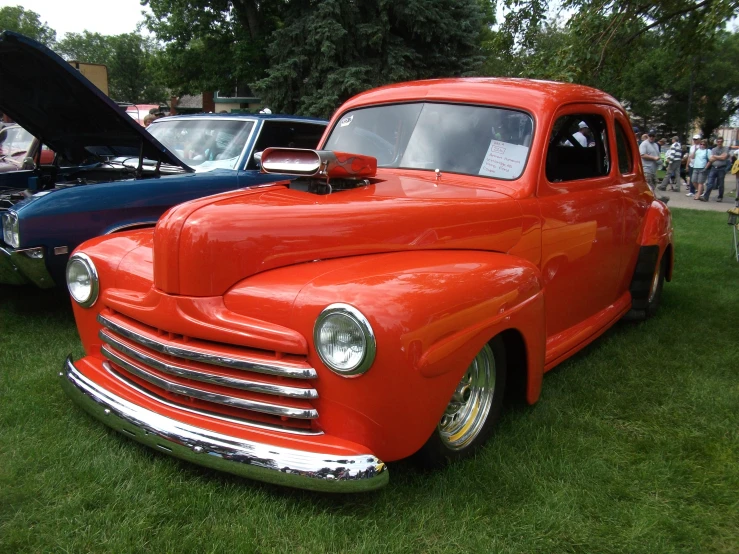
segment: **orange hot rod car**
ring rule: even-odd
[[[538,399],[544,373],[595,339],[623,316],[645,318],[657,309],[664,280],[670,281],[673,257],[671,216],[645,183],[630,122],[617,100],[593,88],[549,82],[495,79],[448,79],[393,85],[360,94],[337,110],[317,150],[266,149],[261,156],[262,171],[294,174],[296,179],[194,200],[170,209],[153,229],[97,238],[80,245],[67,266],[67,280],[86,357],[66,362],[61,377],[66,392],[87,411],[116,430],[154,448],[195,463],[270,482],[325,491],[363,491],[383,486],[389,478],[385,463],[413,455],[432,467],[471,454],[490,437],[505,394],[520,394],[531,404]]]

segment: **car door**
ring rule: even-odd
[[[618,295],[621,247],[624,241],[622,184],[615,177],[613,146],[612,114],[607,106],[583,104],[561,107],[550,122],[546,159],[539,182],[538,195],[542,219],[542,253],[541,266],[545,289],[547,334],[550,340],[594,316],[615,302]],[[582,146],[582,133],[586,126],[590,131],[586,146]]]
[[[631,130],[631,125],[625,115],[619,110],[613,108],[614,126],[617,156],[617,174],[624,196],[624,242],[622,254],[621,287],[624,290],[628,289],[637,260],[639,240],[646,220],[645,215],[654,199],[653,193],[645,183],[641,167],[639,150]]]

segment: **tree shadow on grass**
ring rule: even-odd
[[[73,320],[71,301],[66,288],[39,289],[30,285],[26,286],[18,286],[0,285],[0,314],[13,315],[19,315],[31,317],[47,317],[51,316]]]

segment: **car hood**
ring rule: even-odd
[[[138,156],[142,151],[145,158],[190,169],[164,146],[146,131],[77,70],[48,48],[33,40],[14,32],[2,31],[0,38],[0,109],[72,164],[79,164],[93,155],[110,156]]]
[[[154,236],[154,279],[156,287],[168,293],[192,296],[210,296],[221,295],[242,279],[263,271],[311,261],[370,254],[428,249],[463,249],[507,252],[520,240],[522,232],[522,212],[517,201],[499,192],[469,187],[450,178],[440,182],[432,178],[420,178],[412,175],[382,172],[373,185],[326,195],[317,195],[278,185],[235,191],[192,201],[174,207],[159,220]]]

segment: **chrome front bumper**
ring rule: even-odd
[[[53,288],[55,284],[46,267],[44,247],[15,250],[9,247],[0,246],[0,284],[23,285],[31,282],[40,288]]]
[[[253,479],[281,485],[325,492],[362,492],[376,489],[388,484],[389,474],[386,465],[371,454],[340,457],[284,448],[228,436],[183,423],[141,407],[104,389],[83,375],[68,357],[60,374],[64,391],[80,406],[93,416],[112,428],[152,448],[199,465]]]

